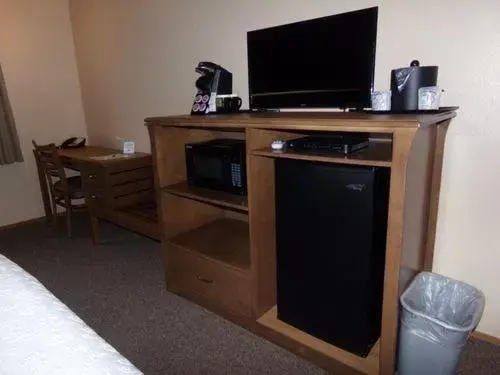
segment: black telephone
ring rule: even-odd
[[[60,146],[60,148],[80,148],[85,146],[86,140],[84,137],[71,137],[64,141]]]

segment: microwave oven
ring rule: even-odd
[[[246,170],[246,153],[244,140],[226,139],[217,139],[198,143],[191,143],[185,144],[185,152],[187,179],[189,185],[223,191],[233,194],[242,195],[247,195]]]

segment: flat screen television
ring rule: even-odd
[[[373,88],[377,29],[378,6],[366,9],[268,28],[247,32],[247,39],[250,109],[270,109],[311,107],[356,108],[370,107],[370,95]]]

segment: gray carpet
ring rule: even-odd
[[[0,251],[32,274],[97,332],[146,374],[218,374],[325,374],[325,372],[308,362],[184,299],[167,292],[164,287],[160,244],[110,224],[102,224],[102,245],[92,246],[88,219],[85,215],[76,217],[73,240],[66,239],[63,228],[56,230],[40,222],[12,229],[0,231]],[[500,348],[486,343],[470,340],[461,359],[460,374],[488,375],[500,374]]]

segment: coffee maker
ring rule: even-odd
[[[437,86],[438,66],[420,66],[419,60],[413,60],[409,67],[391,70],[391,111],[409,111],[418,110],[418,90],[422,87]]]
[[[209,113],[216,112],[216,104],[215,99],[217,95],[228,94],[232,94],[232,73],[225,69],[223,67],[212,62],[200,62],[194,70],[201,75],[196,81],[196,86],[197,90],[191,110],[191,114],[196,115],[201,115]]]

